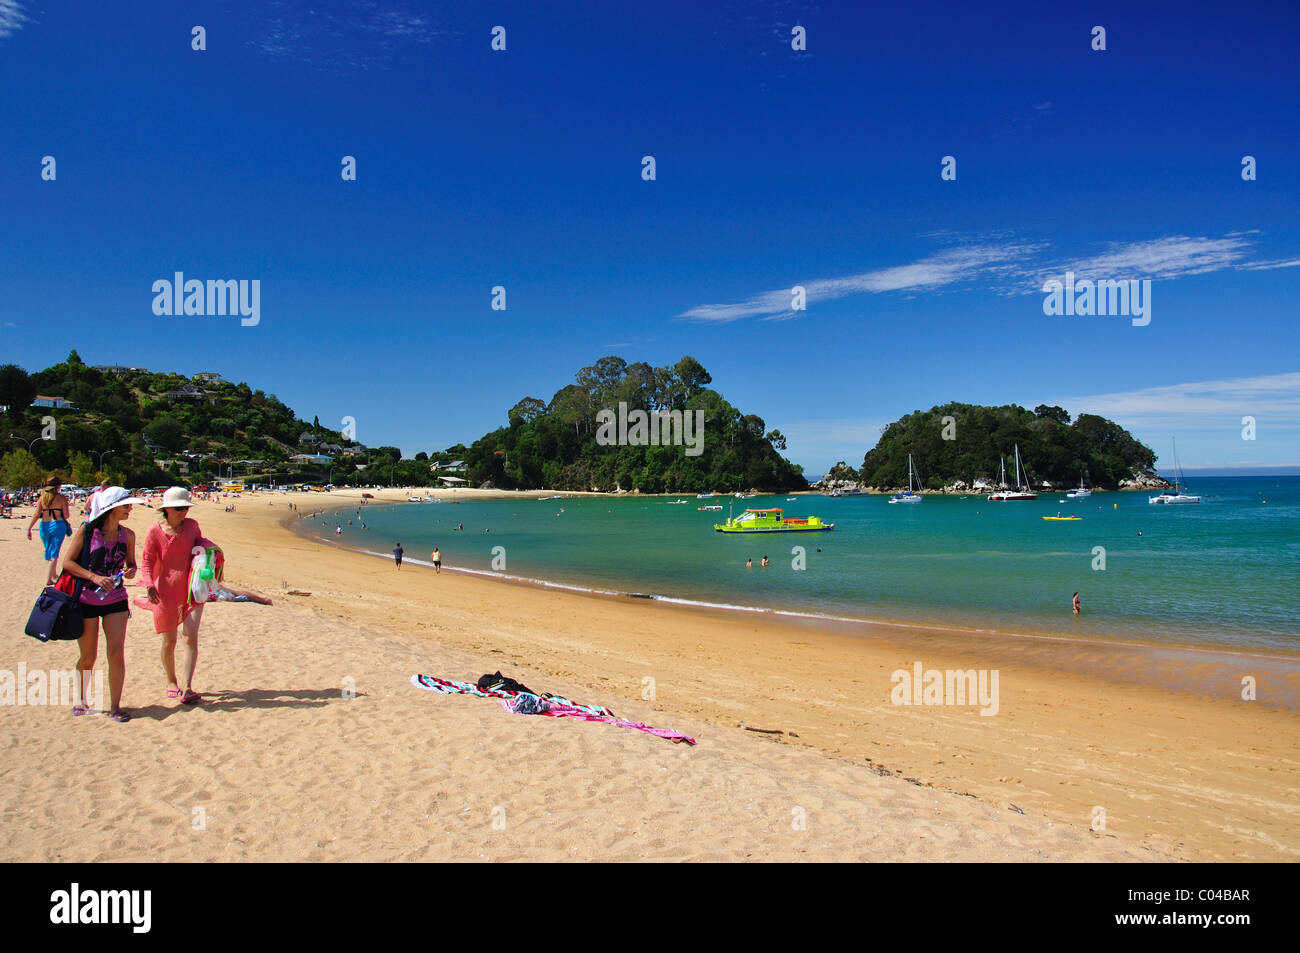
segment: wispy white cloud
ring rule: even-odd
[[[1256,271],[1261,270],[1268,270],[1300,266],[1300,258],[1294,258],[1296,259],[1268,261],[1235,266],[1240,270]]]
[[[1176,436],[1179,460],[1186,468],[1225,467],[1244,469],[1285,466],[1300,469],[1300,371],[1279,374],[1184,383],[1046,401],[1064,407],[1113,419],[1157,452],[1157,469],[1167,474],[1173,462],[1168,440]],[[1255,419],[1255,440],[1243,439],[1244,416]]]
[[[1075,260],[1069,260],[1046,267],[1038,273],[1043,278],[1058,277],[1067,270],[1073,271],[1078,278],[1134,278],[1167,279],[1216,271],[1235,265],[1252,250],[1251,239],[1239,233],[1215,239],[1203,237],[1171,236],[1146,241],[1112,244],[1105,252]],[[1037,281],[1035,291],[1040,290],[1043,282]]]
[[[821,476],[820,472],[813,471],[828,469],[835,462],[841,460],[856,468],[860,466],[865,452],[878,442],[882,429],[891,421],[871,418],[817,418],[819,419],[782,421],[778,428],[787,438],[787,450],[782,454],[792,460],[808,462],[810,476]]]
[[[1127,391],[1066,398],[1055,402],[1065,407],[1084,408],[1089,412],[1134,424],[1157,425],[1172,418],[1207,420],[1266,414],[1278,419],[1300,422],[1300,371],[1280,374],[1175,384]]]
[[[0,39],[4,39],[21,28],[22,24],[30,20],[22,11],[22,4],[16,0],[0,0]]]
[[[806,289],[806,307],[852,295],[893,292],[936,293],[977,284],[999,295],[1040,294],[1046,279],[1060,277],[1070,270],[1079,278],[1168,280],[1227,269],[1262,270],[1300,265],[1300,258],[1250,262],[1257,241],[1255,232],[1236,232],[1217,237],[1175,235],[1140,241],[1112,243],[1103,251],[1074,258],[1050,253],[1048,243],[1025,240],[989,240],[959,244],[912,262],[838,278],[792,280],[788,287],[756,294],[740,301],[698,305],[677,315],[680,319],[718,324],[756,317],[765,320],[785,320],[801,316],[793,308],[792,288],[798,284]]]
[[[853,294],[901,291],[937,290],[964,280],[971,280],[1035,251],[1034,245],[1013,243],[968,245],[945,250],[909,264],[885,268],[839,278],[792,282],[790,287],[758,294],[738,303],[701,305],[682,313],[679,317],[694,321],[723,323],[749,317],[777,320],[798,316],[792,309],[792,288],[798,284],[806,290],[806,305],[837,299]]]
[[[359,0],[349,5],[346,13],[338,13],[294,0],[261,0],[249,17],[256,23],[247,42],[250,47],[268,58],[301,62],[332,70],[366,70],[389,63],[403,46],[431,44],[437,36],[453,32],[439,27],[428,12],[406,0]]]

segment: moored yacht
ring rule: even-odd
[[[1037,499],[1037,495],[1029,488],[1027,475],[1023,486],[1021,482],[1021,474],[1022,468],[1017,445],[1015,447],[1016,490],[1006,489],[1005,472],[1005,463],[1003,459],[1000,484],[1001,489],[987,496],[987,501],[1025,501]]]

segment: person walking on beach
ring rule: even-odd
[[[196,548],[207,549],[216,545],[204,537],[197,522],[188,517],[191,501],[186,488],[172,487],[167,490],[159,507],[159,521],[147,533],[142,556],[143,583],[147,588],[147,599],[136,603],[153,611],[155,632],[162,636],[161,661],[167,680],[166,697],[179,699],[184,704],[198,704],[202,696],[193,690],[192,684],[198,656],[198,636],[203,606],[190,600],[190,572]],[[182,668],[184,684],[182,689],[175,662],[178,628],[183,632]]]
[[[133,504],[145,502],[121,487],[110,487],[97,492],[89,520],[72,534],[70,551],[62,566],[68,576],[85,581],[79,599],[83,612],[83,629],[78,641],[79,652],[76,700],[72,710],[74,716],[88,714],[87,688],[96,662],[101,619],[107,646],[110,696],[109,718],[122,724],[132,717],[120,707],[125,674],[124,647],[129,608],[123,581],[136,575],[135,534],[121,523],[129,517]],[[85,566],[79,562],[88,541],[89,545]]]
[[[84,503],[84,514],[88,520],[91,511],[96,495],[110,486],[110,480],[104,479],[87,497]]]
[[[1073,603],[1073,612],[1075,615],[1079,615],[1081,610],[1081,605],[1079,596],[1079,592],[1076,591],[1073,596],[1072,605]]]
[[[399,541],[393,551],[396,567],[400,571],[404,550],[400,542]]]
[[[51,473],[42,488],[36,509],[27,528],[27,539],[32,540],[32,528],[40,521],[39,535],[44,548],[44,558],[47,564],[47,586],[55,584],[57,559],[64,539],[71,531],[67,518],[70,513],[71,505],[67,498],[60,492],[61,480],[55,473]]]
[[[431,558],[436,574],[440,574],[440,570],[442,561],[441,552],[436,546],[431,554]]]

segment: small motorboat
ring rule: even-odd
[[[785,518],[780,508],[746,510],[740,517],[728,520],[722,524],[714,524],[715,531],[725,533],[765,533],[829,531],[834,529],[834,524],[823,523],[819,517],[814,516],[803,518]]]

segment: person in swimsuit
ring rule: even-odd
[[[1079,597],[1079,592],[1076,591],[1073,596],[1073,612],[1075,615],[1079,615],[1081,610],[1080,598]]]
[[[147,533],[142,556],[142,584],[147,587],[147,603],[154,616],[155,632],[162,636],[161,660],[168,682],[166,692],[167,698],[179,698],[182,704],[197,704],[203,697],[191,688],[198,656],[198,634],[204,606],[193,604],[190,599],[190,573],[196,548],[209,549],[216,545],[204,537],[196,521],[188,517],[191,503],[187,489],[173,486],[167,490],[159,507],[159,521]],[[175,657],[179,629],[183,631],[182,664],[185,684],[182,689],[177,673]]]
[[[132,496],[123,487],[110,487],[97,493],[89,521],[72,534],[68,555],[63,562],[63,569],[69,576],[86,581],[80,596],[84,619],[82,636],[78,639],[80,654],[78,662],[77,701],[73,708],[74,716],[88,713],[86,690],[96,662],[101,619],[107,645],[110,697],[109,717],[116,722],[128,722],[131,716],[120,707],[125,674],[124,647],[129,609],[124,581],[136,575],[135,533],[121,523],[131,514],[132,504],[145,502]],[[79,563],[88,533],[90,537],[86,566]]]
[[[54,585],[57,577],[56,564],[63,541],[71,532],[67,517],[71,510],[70,502],[60,491],[61,481],[57,474],[51,473],[42,488],[37,508],[30,521],[27,530],[28,540],[32,539],[32,530],[39,520],[40,525],[39,534],[44,547],[44,558],[47,563],[47,585]]]
[[[431,554],[431,558],[436,574],[440,574],[441,562],[442,562],[441,553],[439,549],[435,547],[435,548]]]
[[[399,541],[393,551],[395,562],[398,570],[400,570],[401,565],[404,552],[404,549]]]

